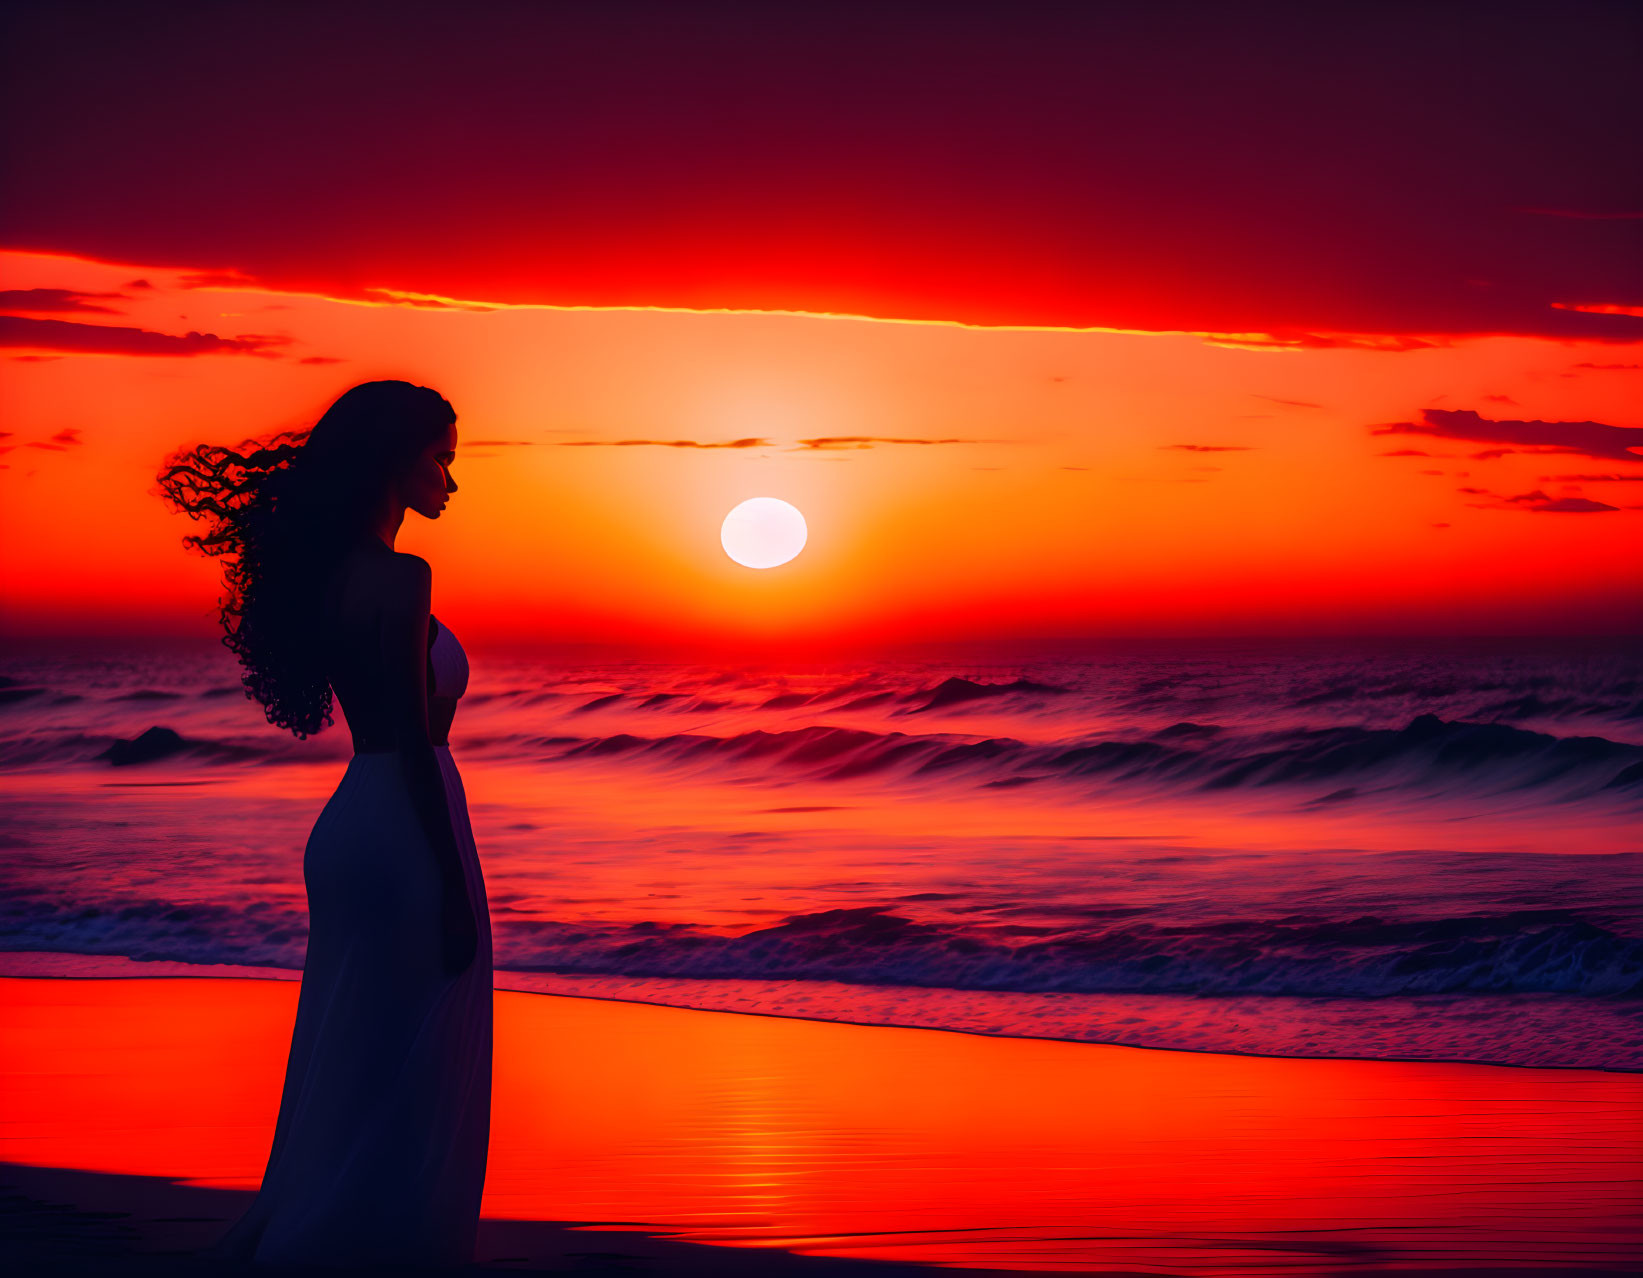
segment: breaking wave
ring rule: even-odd
[[[913,734],[821,725],[783,731],[753,730],[722,737],[695,733],[543,738],[537,744],[562,759],[625,758],[662,765],[782,772],[825,783],[878,775],[1006,788],[1051,781],[1211,790],[1328,784],[1337,788],[1323,798],[1332,801],[1395,791],[1432,796],[1456,792],[1490,795],[1553,787],[1569,798],[1609,791],[1643,795],[1643,747],[1596,737],[1559,737],[1496,723],[1447,722],[1425,713],[1400,730],[1345,727],[1234,735],[1216,725],[1180,722],[1146,736],[1046,745],[1005,737],[970,739],[954,734]]]
[[[1254,994],[1371,997],[1425,993],[1551,993],[1623,996],[1643,995],[1643,939],[1627,937],[1568,912],[1534,911],[1413,921],[1381,920],[1238,921],[1194,926],[1167,926],[1134,921],[1098,932],[1012,941],[946,925],[916,921],[885,907],[857,907],[797,915],[738,937],[709,936],[687,926],[637,925],[612,931],[578,928],[551,939],[522,934],[506,940],[505,963],[514,969],[647,976],[820,980],[1019,992],[1139,992],[1232,995]]]

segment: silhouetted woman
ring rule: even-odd
[[[450,472],[456,446],[455,411],[437,392],[402,381],[355,385],[311,429],[233,448],[205,445],[175,455],[159,477],[165,497],[208,527],[185,543],[225,562],[224,641],[240,658],[247,694],[261,703],[270,722],[303,737],[332,722],[333,693],[353,737],[354,755],[309,836],[304,861],[311,931],[274,1142],[260,1192],[214,1250],[218,1256],[278,1263],[466,1263],[472,1260],[488,1142],[492,1039],[492,961],[488,909],[462,783],[447,746],[448,730],[468,676],[466,657],[450,632],[430,616],[430,566],[392,547],[406,510],[437,519],[456,487]]]

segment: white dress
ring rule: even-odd
[[[285,1264],[471,1263],[488,1149],[492,1048],[492,954],[488,906],[462,782],[447,746],[435,747],[480,937],[474,963],[455,979],[441,971],[440,879],[395,753],[356,753],[313,828],[303,859],[311,927],[295,1024],[274,1140],[260,1190],[245,1213],[210,1252],[216,1257]],[[469,676],[465,653],[448,630],[439,625],[429,654],[435,693],[462,696]]]

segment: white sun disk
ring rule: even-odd
[[[807,528],[801,512],[787,501],[768,497],[756,497],[740,503],[726,515],[721,530],[721,543],[728,556],[737,563],[754,569],[767,569],[789,562],[800,553],[807,541]]]

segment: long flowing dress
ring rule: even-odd
[[[311,930],[274,1142],[260,1189],[249,1208],[209,1253],[215,1257],[283,1264],[467,1264],[472,1259],[488,1147],[492,1050],[492,948],[486,895],[461,777],[447,747],[435,747],[480,936],[474,962],[454,979],[441,970],[440,880],[395,753],[356,753],[312,830],[303,859]],[[430,653],[435,693],[460,697],[467,684],[467,659],[449,631],[440,625]]]

